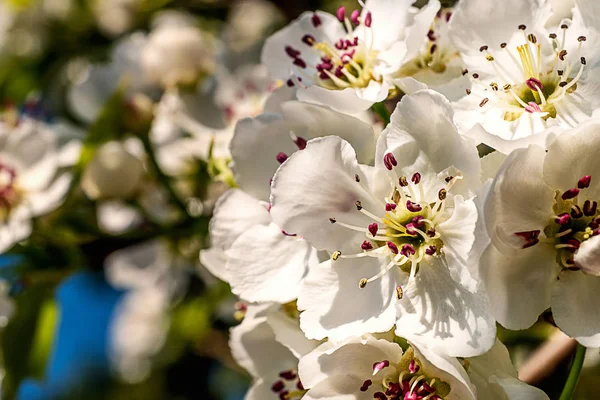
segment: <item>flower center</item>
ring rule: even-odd
[[[366,239],[361,245],[361,251],[356,254],[342,254],[339,250],[332,254],[333,261],[343,258],[355,258],[388,256],[390,262],[374,276],[360,280],[359,287],[364,288],[368,283],[379,279],[394,267],[398,267],[409,275],[409,281],[413,279],[418,271],[419,263],[426,257],[439,256],[443,243],[435,229],[436,225],[446,220],[449,216],[445,206],[445,202],[448,191],[461,177],[459,173],[454,176],[448,176],[445,180],[447,184],[439,189],[437,198],[428,200],[421,182],[422,178],[420,172],[415,172],[409,181],[406,176],[399,176],[394,169],[398,163],[392,153],[387,153],[384,157],[384,164],[389,172],[390,192],[382,199],[375,199],[385,211],[384,217],[379,217],[371,211],[365,209],[360,201],[355,202],[356,209],[374,221],[366,227],[354,226],[332,217],[328,220],[345,228],[365,233]],[[402,287],[397,287],[397,298],[402,299]],[[362,185],[360,176],[355,175],[356,183]]]
[[[420,53],[411,60],[402,66],[396,75],[401,77],[418,76],[423,73],[430,72],[436,74],[440,74],[446,72],[448,64],[459,57],[459,53],[449,42],[447,36],[447,25],[451,17],[452,12],[448,10],[440,10],[436,16],[427,35],[426,42]],[[460,73],[460,69],[458,69],[457,73]]]
[[[5,221],[13,207],[19,202],[20,198],[19,192],[15,186],[15,181],[17,175],[15,169],[0,162],[0,221]]]
[[[590,186],[591,176],[586,175],[577,182],[577,186],[561,193],[560,190],[556,192],[553,208],[554,215],[550,216],[549,223],[543,230],[545,238],[540,238],[540,230],[521,232],[514,233],[525,241],[523,248],[534,246],[540,242],[552,244],[556,250],[556,261],[562,268],[572,270],[580,270],[574,262],[574,255],[583,242],[596,235],[600,234],[600,213],[597,206],[598,202],[592,199],[582,199],[582,191]]]
[[[335,40],[325,40],[317,43],[313,35],[307,34],[301,38],[308,48],[308,52],[316,52],[319,59],[319,64],[310,64],[302,55],[302,51],[289,46],[285,48],[286,55],[291,58],[295,67],[295,72],[288,84],[302,86],[303,78],[327,89],[334,90],[349,88],[365,88],[371,80],[381,80],[372,72],[377,60],[378,51],[373,49],[374,33],[370,28],[372,23],[371,12],[366,13],[364,21],[360,20],[358,9],[352,12],[350,18],[346,14],[344,6],[337,10],[336,16],[346,31],[346,35]],[[319,16],[315,13],[312,18],[312,23],[315,28],[320,29],[322,22]],[[361,23],[364,27],[364,38],[355,35],[353,26],[358,27]]]
[[[499,45],[509,57],[503,62],[498,60],[499,54],[495,57],[486,45],[480,46],[480,52],[484,53],[487,61],[491,63],[496,75],[497,80],[482,79],[477,73],[472,74],[474,90],[484,90],[476,95],[481,95],[480,107],[490,106],[499,107],[505,111],[503,117],[507,121],[513,121],[517,119],[525,112],[532,114],[540,112],[542,119],[556,118],[556,104],[565,96],[576,91],[578,82],[582,75],[586,62],[586,58],[581,56],[581,50],[586,37],[581,35],[577,39],[579,44],[575,55],[568,54],[565,48],[568,25],[564,24],[561,27],[562,34],[551,33],[549,37],[552,43],[552,55],[548,57],[546,49],[533,33],[527,34],[525,25],[518,26],[524,36],[524,43],[516,47],[516,52],[510,50],[506,42]],[[467,94],[471,95],[471,90],[467,88]],[[519,70],[517,76],[514,66]],[[515,64],[509,67],[506,63]],[[464,69],[463,74],[469,73]]]
[[[374,393],[373,398],[377,400],[442,400],[450,393],[451,389],[449,384],[435,377],[430,377],[423,371],[422,364],[414,355],[414,350],[411,346],[403,355],[400,361],[396,364],[392,363],[388,360],[384,360],[373,364],[373,377],[377,376],[381,372],[386,372],[392,370],[382,378],[381,385],[382,390]],[[373,385],[372,379],[367,379],[361,384],[360,391],[365,392]]]
[[[281,400],[290,400],[301,399],[307,391],[303,386],[296,370],[286,370],[279,373],[279,379],[271,385],[271,391]]]

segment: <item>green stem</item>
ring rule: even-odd
[[[384,123],[386,125],[390,123],[390,114],[385,105],[383,102],[381,102],[373,104],[372,109],[381,119]]]
[[[585,347],[578,343],[577,346],[574,358],[571,365],[568,377],[560,397],[559,400],[572,400],[579,378],[585,356],[586,351],[586,347]]]
[[[139,137],[143,144],[146,153],[154,173],[156,177],[163,186],[167,192],[173,203],[187,216],[187,208],[185,204],[179,197],[175,190],[171,184],[170,178],[164,173],[160,167],[156,158],[152,144],[149,139],[148,135],[140,135]]]

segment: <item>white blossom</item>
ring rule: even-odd
[[[600,138],[600,125],[596,122],[588,122],[575,129],[566,131],[548,146],[547,151],[536,145],[515,151],[506,159],[493,183],[487,198],[484,211],[487,229],[492,241],[481,260],[480,273],[489,294],[493,316],[508,329],[523,329],[531,326],[546,309],[551,308],[554,319],[559,328],[585,345],[592,347],[600,346],[600,320],[597,312],[600,281],[600,245],[597,203],[600,198],[600,186],[596,177],[600,172],[600,164],[597,160]]]
[[[331,136],[309,140],[306,149],[291,156],[278,170],[273,180],[271,199],[273,220],[287,232],[300,235],[319,250],[326,250],[332,255],[330,260],[310,270],[298,297],[302,328],[309,338],[321,339],[325,337],[335,340],[370,332],[384,332],[396,325],[397,334],[408,338],[417,337],[430,343],[438,352],[454,356],[472,356],[486,351],[493,343],[495,326],[469,267],[469,253],[473,250],[478,214],[472,196],[479,186],[480,164],[474,144],[457,133],[449,104],[441,95],[431,91],[421,91],[403,98],[392,116],[392,121],[379,138],[374,167],[360,163],[352,146],[340,137]]]

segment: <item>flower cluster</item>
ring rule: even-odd
[[[181,340],[169,350],[196,346],[211,339],[210,320],[220,318],[232,326],[231,314],[217,316],[223,289],[238,306],[228,343],[234,358],[253,378],[247,400],[387,400],[550,399],[545,392],[520,380],[498,329],[523,330],[540,323],[550,324],[585,347],[600,347],[600,74],[600,54],[594,45],[600,36],[600,10],[593,0],[577,0],[565,8],[549,0],[461,0],[449,8],[434,0],[416,8],[414,0],[359,0],[354,8],[342,5],[333,13],[307,10],[286,26],[273,29],[283,18],[269,3],[253,0],[232,11],[226,24],[211,24],[179,9],[156,10],[141,0],[111,0],[83,8],[96,34],[112,41],[100,58],[86,53],[56,63],[58,89],[0,108],[0,253],[20,255],[36,266],[54,257],[68,271],[84,266],[105,271],[103,279],[125,293],[111,327],[110,362],[125,381],[138,382],[149,377],[169,338]],[[27,48],[11,46],[29,18],[51,24],[83,11],[74,3],[68,10],[0,5],[0,53],[21,59],[46,52],[45,23]],[[15,310],[4,289],[18,290],[8,281],[2,283],[2,326]]]
[[[496,321],[508,329],[528,329],[549,309],[558,328],[587,347],[600,347],[600,323],[597,312],[600,269],[600,195],[595,175],[599,173],[600,121],[594,118],[598,108],[596,67],[600,61],[592,45],[596,39],[597,15],[589,2],[582,1],[565,15],[546,1],[485,2],[462,0],[452,9],[443,9],[436,0],[417,10],[410,1],[369,0],[353,11],[340,6],[334,16],[321,11],[307,12],[265,41],[261,60],[273,78],[285,82],[293,95],[273,108],[238,122],[229,147],[235,185],[218,200],[211,223],[212,248],[201,251],[201,260],[213,274],[229,283],[234,294],[248,304],[243,323],[232,330],[231,344],[234,356],[256,379],[246,399],[548,399],[544,393],[519,381],[504,346],[496,337]],[[378,116],[385,125],[368,120]]]

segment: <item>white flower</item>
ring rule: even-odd
[[[146,77],[150,82],[161,84],[165,87],[170,87],[178,85],[192,85],[207,74],[212,72],[215,67],[215,61],[211,42],[206,38],[204,33],[196,26],[192,17],[184,14],[174,12],[161,14],[155,22],[155,26],[148,38],[148,43],[142,51],[140,62]]]
[[[255,381],[246,396],[245,400],[255,400],[280,399],[285,395],[291,400],[301,398],[305,391],[298,376],[298,359],[316,348],[318,342],[307,340],[298,327],[295,309],[285,306],[281,307],[266,304],[262,305],[250,305],[242,323],[231,330],[230,341],[233,356],[239,364],[249,372]]]
[[[515,148],[524,147],[531,143],[543,143],[550,130],[558,131],[575,126],[591,117],[600,104],[598,86],[600,82],[596,69],[600,61],[597,51],[593,44],[598,34],[589,28],[598,25],[585,26],[578,9],[574,9],[573,20],[563,20],[558,26],[544,27],[551,14],[550,4],[545,1],[530,0],[526,1],[514,0],[500,2],[466,0],[459,3],[450,24],[450,34],[466,65],[465,74],[469,74],[472,84],[466,95],[454,104],[456,111],[455,120],[461,132],[468,132],[476,138],[502,152],[507,153]]]
[[[112,337],[110,355],[114,366],[124,379],[130,382],[140,382],[150,373],[152,357],[161,349],[166,339],[169,322],[168,311],[174,297],[181,291],[184,281],[181,274],[184,266],[183,261],[171,252],[167,243],[159,241],[150,241],[118,251],[107,257],[105,268],[108,281],[115,287],[128,290],[118,307],[110,331]]]
[[[485,205],[486,226],[493,243],[484,253],[480,266],[481,275],[489,295],[493,314],[500,323],[510,329],[524,329],[533,324],[541,313],[551,306],[555,322],[562,331],[589,347],[600,347],[600,319],[598,315],[600,282],[600,236],[597,204],[600,199],[600,163],[597,156],[600,146],[600,123],[589,122],[575,129],[565,132],[549,145],[547,152],[535,145],[514,151],[505,161],[493,183]]]
[[[391,74],[397,72],[401,65],[418,54],[440,3],[434,2],[417,12],[411,9],[412,0],[400,0],[380,1],[368,0],[362,11],[348,12],[341,6],[335,16],[320,11],[304,13],[284,29],[276,33],[267,40],[263,49],[262,60],[274,78],[285,80],[291,77],[288,83],[298,87],[297,95],[300,100],[326,105],[342,112],[356,113],[367,109],[374,103],[387,99],[389,91],[393,86],[389,80]]]
[[[126,142],[115,141],[111,141],[100,146],[95,152],[91,160],[86,166],[81,179],[80,185],[87,196],[92,199],[123,198],[131,197],[139,189],[144,173],[144,166],[143,161],[135,151],[132,151],[132,147],[137,147],[136,142],[138,141],[132,139]]]
[[[463,75],[464,65],[457,50],[450,41],[449,32],[449,22],[454,12],[452,9],[439,9],[438,1],[433,1],[428,5],[434,10],[439,10],[431,22],[431,26],[426,36],[422,38],[422,44],[418,53],[414,55],[412,59],[405,61],[399,70],[393,76],[393,83],[405,93],[409,94],[429,87],[443,94],[450,99],[459,99],[464,93],[465,88],[469,86],[468,79]]]
[[[29,119],[23,119],[16,127],[12,128],[4,124],[0,124],[0,252],[4,252],[12,245],[28,237],[31,232],[31,219],[50,212],[60,205],[70,185],[71,177],[70,173],[60,173],[61,162],[59,150],[57,144],[58,138],[50,128],[41,122]]]
[[[280,105],[282,114],[266,113],[252,119],[244,119],[238,123],[231,147],[234,177],[240,188],[228,191],[216,204],[210,230],[213,249],[202,252],[201,261],[212,273],[230,283],[234,293],[248,301],[273,301],[282,303],[297,299],[301,280],[305,277],[307,269],[318,264],[317,251],[301,237],[284,231],[272,221],[269,211],[270,181],[279,165],[296,151],[304,149],[308,139],[329,134],[336,134],[347,138],[363,150],[361,160],[365,162],[371,161],[374,150],[374,133],[370,126],[353,117],[316,105],[291,101]]]
[[[352,145],[339,137],[332,136],[310,140],[305,150],[294,154],[279,168],[273,180],[271,200],[273,220],[287,232],[300,235],[319,250],[328,250],[333,258],[310,271],[298,298],[302,327],[309,338],[321,339],[325,337],[335,340],[368,332],[384,332],[395,326],[398,335],[429,340],[435,351],[454,356],[468,356],[480,354],[492,346],[495,329],[484,297],[477,293],[477,284],[468,268],[468,256],[474,244],[477,210],[471,198],[471,192],[479,186],[480,164],[474,144],[460,136],[453,125],[450,105],[444,97],[432,91],[421,91],[403,98],[392,116],[392,122],[379,137],[374,167],[359,163]]]
[[[464,400],[475,399],[498,400],[513,400],[524,399],[547,400],[548,398],[542,391],[518,381],[516,369],[512,366],[507,349],[498,341],[488,353],[478,357],[462,360],[439,355],[421,346],[411,342],[405,351],[396,343],[366,335],[362,337],[354,337],[338,344],[330,342],[323,344],[300,360],[299,369],[300,377],[307,392],[302,400],[337,400],[341,399],[364,400],[408,399],[413,400]]]
[[[263,0],[244,0],[234,2],[230,8],[223,34],[223,39],[231,53],[237,53],[250,50],[251,51],[263,40],[273,26],[284,23],[284,17],[280,10],[271,2]]]

